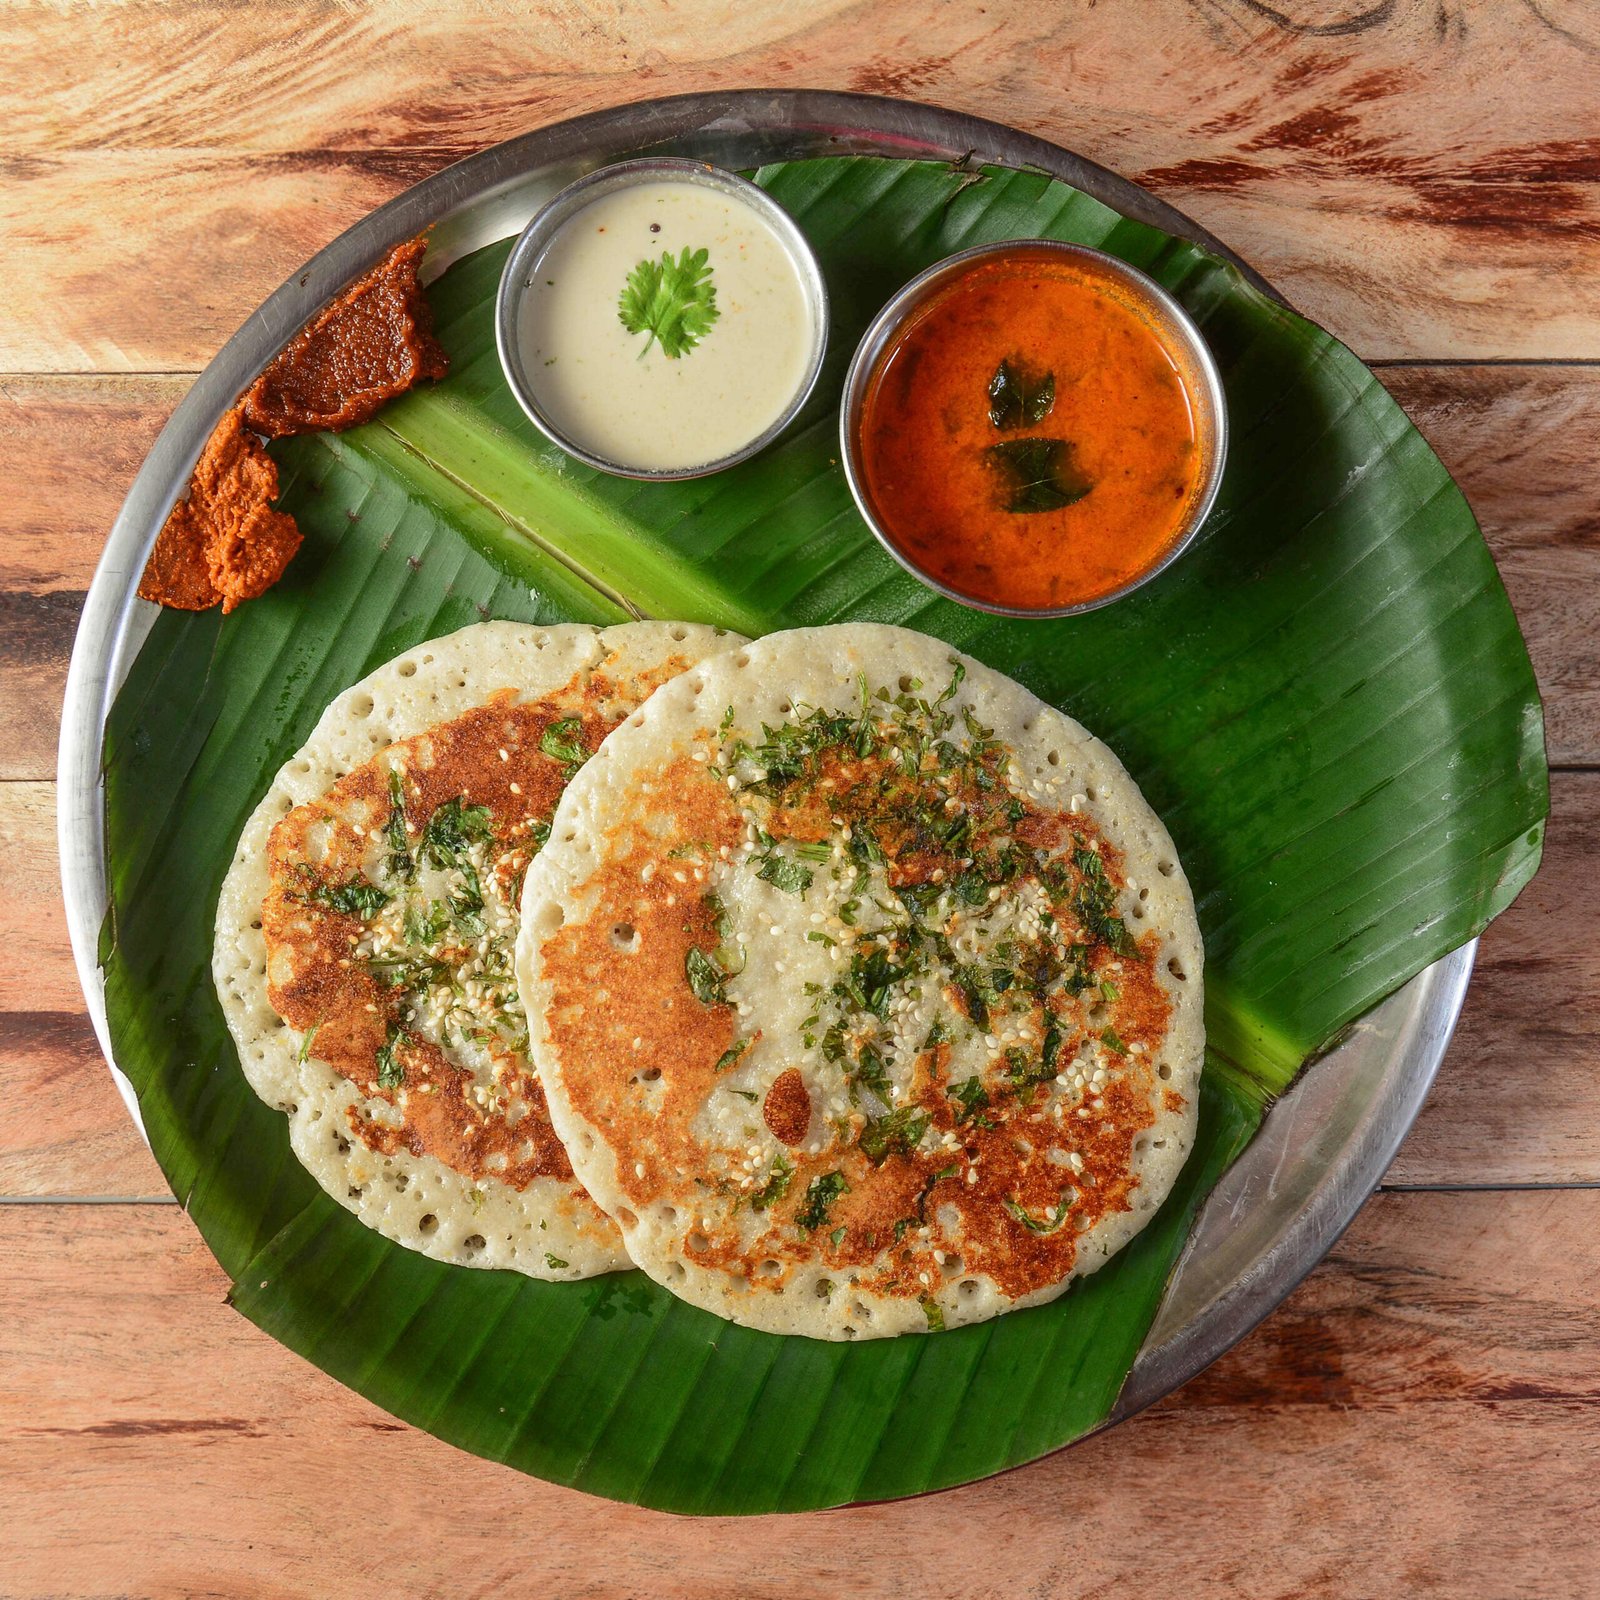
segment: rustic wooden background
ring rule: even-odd
[[[0,830],[8,889],[0,910],[0,1596],[522,1593],[550,1596],[1077,1595],[1590,1597],[1600,1593],[1600,1129],[1594,1112],[1600,958],[1591,923],[1600,858],[1600,5],[1593,0],[960,0],[537,0],[511,7],[466,0],[297,0],[73,6],[14,0],[0,14],[0,223],[8,285],[0,326]],[[1486,938],[1466,1017],[1428,1104],[1384,1185],[1325,1264],[1262,1329],[1183,1391],[1112,1435],[995,1481],[918,1502],[738,1526],[667,1519],[530,1482],[403,1427],[291,1356],[222,1305],[225,1283],[128,1124],[85,1020],[58,904],[52,806],[57,714],[75,620],[110,520],[143,455],[193,375],[263,296],[337,232],[410,183],[493,141],[607,103],[733,85],[850,88],[906,96],[1003,119],[1084,152],[1186,208],[1372,362],[1460,479],[1484,524],[1529,639],[1546,699],[1556,802],[1543,874]]]

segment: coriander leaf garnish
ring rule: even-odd
[[[465,796],[458,796],[437,808],[424,828],[419,853],[422,859],[435,868],[446,869],[460,866],[463,854],[470,843],[487,841],[492,835],[491,814],[487,806],[465,804]]]
[[[1119,1055],[1125,1055],[1129,1054],[1127,1045],[1112,1028],[1108,1026],[1102,1030],[1100,1037],[1102,1042],[1115,1053]]]
[[[1046,1236],[1058,1230],[1066,1218],[1075,1194],[1070,1189],[1062,1192],[1059,1204],[1048,1220],[1037,1219],[1031,1215],[1016,1201],[1008,1196],[1002,1197],[1002,1203],[1013,1218],[1033,1233]]]
[[[588,759],[589,752],[585,747],[581,738],[582,726],[581,719],[574,717],[557,720],[551,723],[542,731],[540,742],[540,752],[553,759],[572,765],[580,765]]]
[[[553,1270],[567,1269],[569,1263],[565,1260],[557,1257],[549,1252],[545,1252],[545,1259],[547,1266]]]
[[[691,990],[697,1000],[706,1005],[726,1004],[725,976],[721,969],[698,947],[692,945],[685,956],[685,972]]]
[[[629,274],[618,304],[618,316],[628,333],[649,335],[638,356],[641,360],[658,341],[665,357],[676,360],[696,347],[720,316],[706,248],[692,251],[686,246],[676,259],[667,251],[658,260],[642,259]]]
[[[942,1309],[932,1298],[924,1296],[920,1303],[926,1317],[928,1331],[931,1333],[945,1331],[945,1321]]]
[[[341,914],[354,916],[364,921],[372,917],[388,903],[391,897],[387,892],[358,876],[341,885],[318,884],[310,890],[308,898]]]
[[[835,1171],[815,1177],[807,1188],[804,1205],[796,1218],[797,1226],[808,1231],[817,1231],[827,1222],[829,1208],[843,1194],[849,1192],[850,1187],[841,1172]]]
[[[714,1073],[720,1073],[734,1066],[751,1047],[753,1040],[748,1037],[735,1042],[735,1044],[721,1054],[713,1067]]]
[[[958,1084],[950,1085],[946,1091],[950,1098],[958,1103],[962,1108],[956,1119],[957,1126],[973,1120],[980,1129],[994,1126],[991,1119],[983,1115],[989,1104],[989,1096],[980,1078],[975,1075]]]
[[[398,1026],[391,1024],[385,1043],[379,1050],[376,1057],[378,1072],[377,1081],[383,1088],[394,1088],[402,1086],[405,1081],[405,1067],[398,1057],[397,1048],[403,1034]]]
[[[411,852],[402,777],[398,770],[392,768],[389,773],[388,786],[390,801],[390,813],[385,828],[385,837],[390,849],[387,865],[390,874],[408,882],[415,877],[416,863]]]
[[[302,1066],[308,1060],[315,1036],[321,1026],[320,1022],[313,1024],[303,1037],[298,1053],[297,1060]]]
[[[880,1165],[893,1153],[908,1155],[914,1150],[927,1129],[929,1118],[910,1106],[902,1106],[868,1123],[859,1136],[858,1145],[875,1165]]]
[[[983,455],[1000,480],[1000,502],[1004,510],[1014,514],[1034,514],[1058,510],[1082,500],[1094,486],[1072,465],[1070,444],[1060,439],[1026,437],[1010,439],[985,447]]]
[[[1040,372],[1028,365],[1019,357],[1008,357],[1001,361],[987,388],[989,403],[988,413],[991,424],[999,430],[1037,426],[1053,408],[1055,396],[1055,380],[1052,372]]]
[[[809,869],[774,849],[762,858],[757,877],[785,892],[803,895],[813,882],[813,873]]]
[[[402,937],[407,945],[418,946],[426,950],[439,942],[450,920],[450,909],[444,902],[430,901],[425,912],[415,906],[408,906],[404,914],[402,925]]]
[[[783,1198],[788,1191],[794,1170],[790,1162],[781,1154],[776,1157],[765,1184],[751,1198],[752,1207],[757,1210],[766,1209]]]

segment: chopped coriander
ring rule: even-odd
[[[807,1188],[804,1206],[796,1218],[797,1225],[807,1231],[815,1231],[821,1228],[828,1219],[829,1208],[842,1195],[849,1192],[850,1187],[841,1172],[835,1171],[815,1177]]]
[[[752,1091],[740,1089],[729,1085],[723,1085],[726,1091],[734,1094],[753,1104],[759,1100],[759,1095]]]
[[[833,1248],[838,1249],[842,1244],[848,1233],[847,1227],[842,1226],[833,1230],[829,1237]]]
[[[1009,1196],[1003,1197],[1002,1203],[1013,1218],[1033,1233],[1041,1235],[1052,1234],[1060,1228],[1070,1209],[1074,1194],[1070,1189],[1062,1192],[1059,1204],[1048,1220],[1041,1220],[1033,1217],[1016,1201]]]
[[[685,971],[690,988],[696,999],[705,1005],[726,1004],[725,974],[700,948],[691,946],[685,957]]]
[[[1107,1027],[1101,1031],[1100,1037],[1102,1042],[1115,1053],[1119,1055],[1128,1055],[1128,1047],[1112,1027]]]
[[[297,1062],[302,1065],[308,1060],[315,1036],[321,1025],[320,1021],[312,1025],[303,1037],[298,1053]]]
[[[903,1106],[869,1122],[859,1136],[858,1145],[875,1165],[880,1165],[893,1153],[910,1155],[927,1130],[929,1118],[910,1106]]]
[[[492,835],[491,816],[488,806],[466,805],[464,796],[458,796],[437,808],[424,828],[419,854],[429,865],[442,870],[459,867],[470,843],[487,841]]]
[[[402,937],[408,945],[430,947],[439,942],[450,920],[450,909],[444,902],[430,901],[426,912],[415,906],[407,906],[402,923]]]
[[[931,1297],[924,1296],[920,1303],[926,1317],[928,1332],[933,1333],[945,1330],[945,1321],[942,1309]]]
[[[938,1183],[955,1176],[959,1169],[959,1163],[952,1163],[931,1174],[924,1183],[915,1206],[917,1221],[925,1223],[927,1219],[927,1204],[933,1190]]]
[[[386,1088],[400,1087],[405,1081],[405,1068],[398,1056],[398,1046],[403,1034],[398,1025],[391,1024],[384,1044],[379,1050],[376,1057],[378,1072],[377,1081],[380,1086]]]
[[[813,873],[806,867],[774,850],[764,856],[756,876],[787,893],[805,894],[813,882]]]
[[[318,884],[310,890],[310,899],[340,914],[354,916],[364,921],[369,920],[392,899],[387,892],[358,876],[341,885]]]
[[[589,752],[582,742],[582,722],[577,716],[552,721],[543,731],[540,738],[540,752],[554,760],[571,765],[580,765],[588,759]]]
[[[390,811],[385,828],[385,837],[390,849],[386,865],[390,875],[408,882],[415,877],[416,861],[411,852],[402,776],[398,770],[391,767],[388,780]]]
[[[975,1075],[958,1084],[950,1085],[946,1091],[950,1098],[956,1101],[962,1108],[956,1119],[958,1126],[972,1120],[980,1127],[993,1127],[992,1121],[982,1115],[989,1104],[989,1096],[980,1078]]]
[[[752,1195],[751,1204],[755,1210],[764,1210],[781,1200],[786,1194],[791,1183],[794,1169],[786,1157],[781,1154],[776,1157],[765,1184]]]
[[[748,1037],[736,1041],[732,1046],[721,1054],[714,1065],[714,1073],[720,1073],[734,1066],[751,1047],[753,1040]]]
[[[569,1264],[566,1260],[557,1257],[551,1253],[545,1252],[545,1260],[548,1267],[553,1270],[559,1270],[566,1269]]]

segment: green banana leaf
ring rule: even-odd
[[[801,1509],[940,1488],[1040,1456],[1105,1420],[1142,1342],[1201,1201],[1294,1074],[1344,1026],[1501,911],[1536,869],[1548,796],[1540,708],[1526,651],[1481,534],[1450,477],[1371,374],[1335,340],[1252,288],[1227,264],[1036,174],[857,158],[777,165],[757,175],[807,231],[827,274],[836,325],[817,399],[782,443],[737,470],[685,484],[637,484],[584,470],[536,436],[506,391],[494,352],[491,307],[507,244],[457,263],[429,292],[453,375],[396,403],[366,428],[275,445],[306,544],[281,585],[229,618],[163,613],[139,654],[106,731],[107,830],[112,896],[103,956],[112,1037],[165,1173],[234,1283],[233,1304],[265,1330],[384,1407],[472,1451],[592,1492],[678,1511],[738,1513]],[[444,1266],[382,1240],[320,1192],[290,1155],[285,1126],[246,1087],[210,986],[212,910],[233,842],[259,795],[335,693],[402,648],[480,617],[608,622],[633,614],[721,623],[746,632],[859,618],[896,621],[942,637],[1021,680],[1108,739],[1169,825],[1195,890],[1206,941],[1208,1050],[1197,1147],[1170,1200],[1132,1246],[1053,1305],[926,1338],[833,1345],[750,1332],[688,1307],[633,1272],[574,1286]],[[935,597],[883,554],[855,514],[837,465],[836,404],[844,362],[877,306],[914,272],[966,244],[1021,235],[1078,240],[1127,258],[1167,285],[1198,319],[1223,372],[1234,439],[1220,500],[1195,548],[1151,585],[1104,611],[1048,623],[995,619]]]

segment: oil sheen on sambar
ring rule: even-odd
[[[1180,532],[1197,491],[1201,460],[1189,396],[1173,359],[1149,323],[1094,275],[1073,263],[1032,258],[980,265],[934,297],[881,359],[869,385],[861,431],[867,496],[882,527],[912,562],[949,589],[982,602],[1020,610],[1054,610],[1111,595],[1157,563]]]

